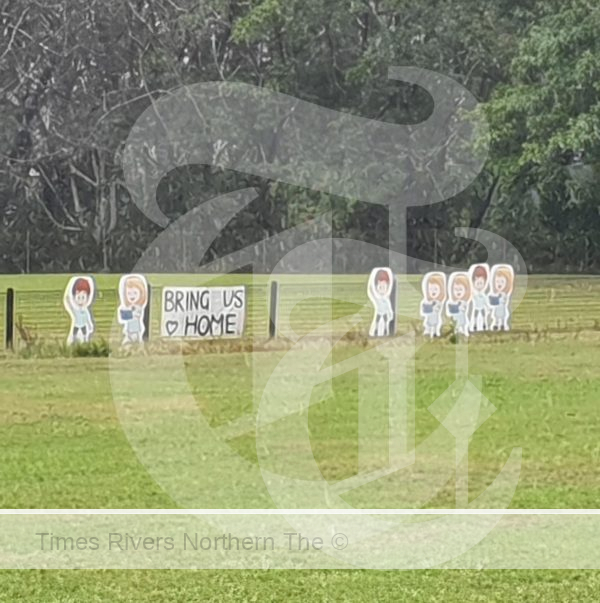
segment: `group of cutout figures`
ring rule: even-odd
[[[514,271],[511,265],[503,264],[495,265],[491,268],[486,264],[476,264],[471,266],[468,272],[454,272],[447,277],[444,272],[430,272],[424,275],[422,282],[423,298],[420,305],[420,315],[423,319],[424,335],[432,338],[440,337],[445,318],[450,318],[454,325],[455,332],[467,337],[474,332],[501,330],[509,331],[510,325],[510,302],[514,285]],[[141,274],[129,274],[121,277],[119,284],[119,305],[116,318],[122,326],[123,344],[143,343],[145,330],[144,315],[149,298],[147,280]],[[68,345],[88,342],[95,329],[92,308],[96,294],[95,280],[90,276],[75,276],[70,279],[64,294],[64,305],[71,318],[71,325],[67,341]],[[374,337],[389,336],[395,315],[394,305],[392,301],[395,279],[390,268],[375,268],[369,277],[368,294],[375,311],[369,334]]]
[[[145,331],[144,314],[149,298],[147,281],[143,275],[135,274],[129,274],[121,277],[119,284],[119,298],[120,302],[117,312],[118,323],[122,326],[123,344],[142,344]],[[71,325],[67,341],[68,345],[89,342],[95,330],[95,326],[92,307],[96,297],[96,285],[92,276],[75,276],[70,279],[64,293],[64,305],[71,319]]]
[[[473,264],[468,271],[453,272],[448,276],[442,272],[430,272],[424,275],[422,282],[422,292],[423,298],[420,304],[420,315],[423,320],[423,335],[431,338],[440,337],[446,316],[453,323],[455,333],[468,337],[473,332],[510,330],[510,302],[514,286],[514,270],[509,264],[499,264],[491,267],[487,264]],[[368,294],[375,310],[369,333],[372,337],[390,336],[394,316],[392,296],[395,281],[392,272],[389,268],[375,268],[371,273],[368,286]]]

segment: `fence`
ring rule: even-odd
[[[333,282],[326,278],[304,275],[278,277],[275,289],[265,276],[259,279],[241,275],[229,275],[228,284],[246,284],[247,311],[245,336],[256,341],[272,337],[289,336],[291,331],[298,335],[303,335],[332,320],[359,313],[360,319],[352,330],[367,333],[373,313],[367,294],[367,275],[333,277]],[[511,318],[514,331],[558,330],[571,331],[600,328],[600,277],[573,277],[535,276],[530,278],[525,296]],[[15,348],[21,345],[23,328],[39,339],[65,341],[71,320],[63,307],[63,289],[19,289],[19,276],[14,279],[14,294]],[[95,337],[109,339],[116,316],[118,303],[116,277],[112,286],[99,286],[93,310],[96,326]],[[419,277],[410,277],[408,283],[401,284],[398,293],[398,318],[397,329],[400,334],[419,321],[418,310],[421,297]],[[149,338],[154,339],[160,337],[160,320],[163,282],[150,276],[149,281],[152,288]],[[0,291],[0,337],[5,342],[7,318],[7,289]],[[271,303],[271,294],[276,291],[275,303]],[[171,275],[169,279],[171,284],[175,277]]]

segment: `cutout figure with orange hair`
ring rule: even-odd
[[[469,308],[472,298],[472,292],[471,281],[467,272],[455,272],[450,275],[448,287],[448,295],[449,299],[446,305],[446,313],[454,322],[456,333],[461,334],[468,338],[470,325],[469,318]]]
[[[145,331],[144,316],[145,309],[148,302],[148,285],[144,276],[137,274],[129,274],[121,277],[119,285],[119,289],[120,305],[118,311],[118,321],[123,327],[123,344],[142,343]]]
[[[470,267],[469,274],[473,291],[470,315],[470,332],[477,331],[479,332],[488,330],[488,314],[490,310],[488,300],[490,267],[486,264],[475,264]]]
[[[64,305],[71,318],[71,326],[67,340],[67,344],[71,345],[75,343],[85,343],[89,342],[95,328],[92,312],[92,308],[95,298],[95,284],[94,279],[90,276],[74,276],[69,281],[65,290],[63,300]]]
[[[446,299],[446,275],[442,272],[430,272],[425,275],[422,282],[422,286],[423,300],[420,306],[420,314],[423,319],[424,333],[425,336],[436,337],[440,337],[443,323],[443,318],[442,313]]]
[[[391,326],[395,316],[392,300],[392,296],[395,284],[395,278],[390,268],[374,268],[370,275],[368,283],[368,296],[374,308],[374,315],[369,332],[370,337],[386,337],[392,335]]]
[[[500,264],[493,266],[491,273],[491,287],[492,291],[488,298],[491,311],[492,323],[492,330],[503,330],[508,331],[510,328],[509,324],[510,312],[510,301],[513,290],[514,282],[514,271],[511,265],[504,264]]]

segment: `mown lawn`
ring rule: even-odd
[[[210,425],[223,429],[245,415],[250,426],[231,435],[228,444],[248,462],[257,465],[257,449],[254,428],[257,404],[254,393],[263,386],[259,378],[252,387],[252,354],[230,353],[179,357],[161,356],[132,358],[8,359],[1,362],[2,386],[0,393],[0,505],[5,508],[160,508],[180,505],[162,490],[139,462],[119,421],[110,382],[119,394],[166,409],[156,433],[167,439],[177,414],[170,401],[189,392]],[[515,447],[522,448],[523,460],[519,483],[511,508],[597,508],[600,500],[600,412],[600,373],[596,361],[597,338],[564,336],[531,343],[517,339],[477,341],[470,344],[469,373],[482,377],[483,393],[497,409],[473,435],[469,450],[469,501],[483,491],[493,480]],[[307,421],[312,449],[323,477],[333,484],[359,472],[358,429],[358,370],[334,378],[331,389],[309,407]],[[415,363],[415,441],[422,445],[440,424],[428,408],[454,382],[455,346],[445,341],[419,347]],[[353,506],[414,507],[454,507],[454,475],[449,473],[443,487],[430,500],[397,498],[404,482],[418,481],[419,457],[415,468],[346,495]],[[370,394],[372,429],[382,428],[369,442],[362,462],[377,468],[387,463],[387,385],[382,358],[380,378],[373,379]],[[293,455],[300,437],[293,438],[294,425],[305,415],[296,413],[279,421],[282,435],[277,458]],[[453,452],[451,439],[444,438],[428,447],[426,463],[444,462]],[[268,506],[267,491],[256,491],[231,502],[234,507]],[[282,350],[254,354],[268,371],[284,356]],[[222,507],[222,501],[201,498],[186,508]],[[365,351],[360,347],[344,344],[337,359]],[[180,383],[175,376],[179,366],[188,379]],[[118,378],[126,375],[125,387]],[[379,371],[377,363],[370,370]]]
[[[328,602],[360,601],[473,602],[573,602],[596,601],[600,583],[600,573],[586,571],[458,571],[454,570],[406,571],[203,571],[159,571],[91,571],[79,570],[61,571],[26,570],[0,572],[0,601],[25,601],[33,603],[106,603],[171,602],[190,603],[203,601]]]
[[[275,349],[254,354],[239,353],[121,358],[60,358],[24,359],[8,354],[0,363],[0,506],[4,508],[153,508],[222,506],[220,497],[203,489],[197,500],[162,488],[153,467],[148,471],[139,460],[120,421],[110,382],[115,375],[130,375],[120,394],[159,409],[165,403],[165,439],[172,438],[171,420],[178,412],[172,401],[187,393],[212,427],[225,430],[245,415],[251,427],[257,408],[256,392],[264,383],[260,378],[252,385],[253,361],[265,368],[274,367],[285,352]],[[518,487],[510,504],[512,508],[596,508],[600,506],[600,412],[600,373],[596,357],[600,336],[593,330],[496,335],[475,340],[469,346],[469,375],[481,375],[483,393],[497,409],[475,433],[469,447],[469,502],[485,490],[499,472],[514,447],[522,447],[523,457]],[[320,600],[515,601],[581,601],[597,599],[599,576],[598,572],[537,571],[435,571],[411,572],[317,571],[30,571],[0,572],[0,601],[71,601]],[[315,459],[324,478],[333,484],[351,477],[366,463],[376,469],[387,461],[385,445],[372,441],[361,461],[358,448],[358,370],[338,377],[320,401],[280,422],[284,437],[274,441],[279,459],[293,458],[298,445],[291,422],[305,418]],[[403,487],[418,482],[423,470],[443,462],[451,451],[445,439],[418,466],[344,495],[355,507],[455,507],[455,486],[453,472],[429,498]],[[455,381],[456,346],[445,340],[420,347],[415,360],[415,440],[419,446],[440,426],[428,407]],[[373,427],[381,426],[381,443],[388,441],[385,429],[387,385],[383,364],[371,368],[379,377],[371,382]],[[253,429],[241,429],[227,443],[255,469],[260,452]],[[265,488],[254,491],[230,492],[231,507],[274,506]],[[344,343],[336,353],[336,361],[365,351],[359,344]],[[185,383],[173,378],[183,361]]]

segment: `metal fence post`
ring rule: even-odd
[[[14,288],[8,288],[6,292],[5,335],[5,349],[13,350],[14,341]]]
[[[151,321],[151,314],[152,292],[152,287],[148,282],[147,287],[147,302],[144,311],[143,320],[144,328],[143,341],[150,341]]]
[[[269,339],[276,338],[277,334],[277,321],[279,297],[279,285],[277,281],[272,281],[270,289],[269,316]]]
[[[390,324],[390,336],[395,336],[397,328],[398,294],[398,278],[394,274],[393,285],[390,298],[393,310],[393,318]]]

